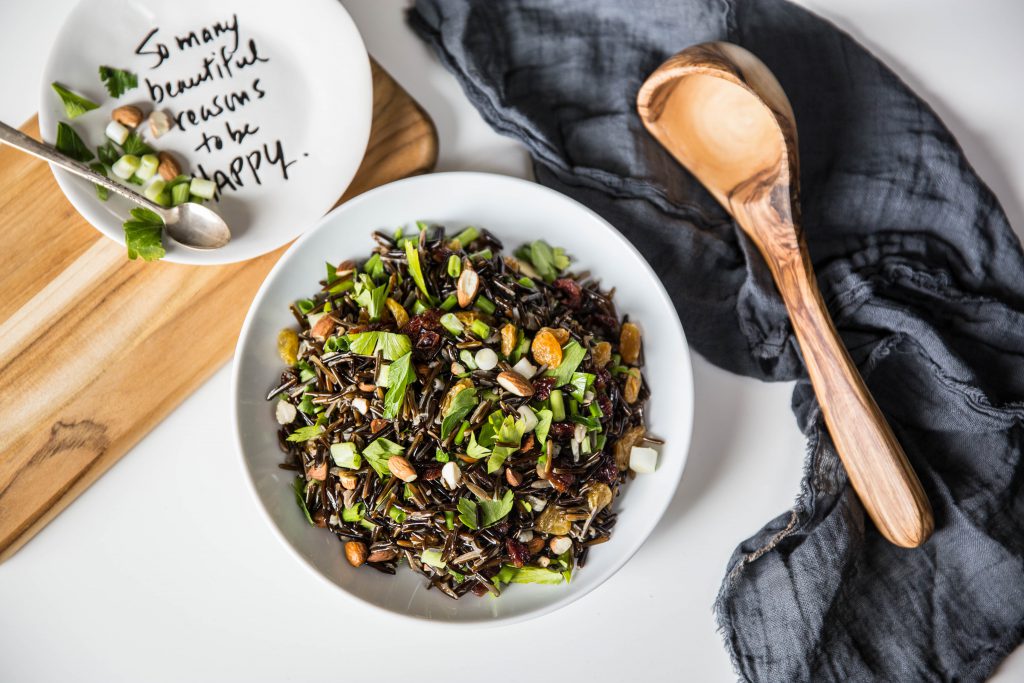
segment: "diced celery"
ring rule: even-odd
[[[473,334],[479,338],[484,339],[488,337],[490,333],[490,327],[482,320],[478,319],[473,321],[470,328]]]
[[[475,307],[487,315],[493,315],[496,309],[495,304],[484,296],[478,296],[475,302]]]
[[[173,186],[171,190],[171,195],[172,205],[176,206],[188,202],[189,196],[189,183],[180,183]]]
[[[437,549],[424,549],[421,554],[420,558],[423,563],[436,568],[443,568],[447,565],[442,559],[442,551]]]
[[[447,264],[447,273],[450,277],[455,278],[459,277],[462,268],[461,259],[455,254],[450,254]]]
[[[449,311],[457,305],[458,300],[456,294],[451,294],[441,303],[440,308],[445,311]]]
[[[440,317],[440,323],[452,334],[458,336],[464,332],[464,326],[454,313],[446,313]]]
[[[111,120],[105,130],[105,135],[110,139],[119,145],[123,145],[131,131],[128,128],[116,121]]]

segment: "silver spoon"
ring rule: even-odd
[[[230,241],[231,235],[228,225],[217,213],[200,204],[187,202],[174,207],[162,207],[102,174],[96,173],[85,165],[64,155],[51,146],[34,139],[0,121],[0,141],[82,177],[156,213],[164,220],[166,234],[181,245],[196,249],[214,249],[222,247]]]

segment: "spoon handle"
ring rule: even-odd
[[[0,121],[0,141],[22,151],[37,157],[105,188],[130,201],[143,206],[163,216],[167,213],[164,208],[104,175],[94,171],[84,164],[64,155],[53,147],[37,140]]]
[[[881,533],[894,544],[904,547],[918,547],[930,536],[934,525],[931,507],[921,485],[904,452],[873,398],[839,337],[820,293],[805,246],[776,259],[767,258],[787,307],[805,363],[829,431],[854,488],[868,513]]]

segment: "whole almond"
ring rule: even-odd
[[[396,477],[405,482],[411,482],[417,479],[417,474],[415,470],[408,460],[401,456],[396,455],[388,459],[388,469]]]
[[[158,172],[164,180],[169,181],[181,174],[181,169],[179,165],[172,155],[166,152],[159,152],[158,157],[159,161]]]
[[[364,543],[357,541],[350,541],[345,543],[344,550],[346,558],[353,567],[358,567],[364,564],[367,560],[367,549]]]
[[[139,108],[131,105],[126,105],[114,109],[111,113],[111,118],[115,121],[129,128],[134,129],[143,121],[143,113]]]
[[[368,562],[385,562],[393,560],[397,558],[397,551],[390,549],[386,549],[382,550],[378,550],[370,553],[366,560]]]
[[[314,338],[323,340],[330,336],[336,326],[336,321],[329,315],[324,315],[319,318],[310,331],[310,335]]]
[[[471,268],[464,268],[458,280],[456,293],[459,306],[465,308],[469,306],[478,293],[479,287],[479,275]]]
[[[534,536],[527,544],[527,548],[531,555],[534,555],[538,553],[544,548],[545,544],[544,539],[538,536]]]
[[[500,386],[514,395],[522,397],[528,397],[534,395],[534,387],[530,382],[517,372],[513,371],[503,371],[496,377],[497,381]]]

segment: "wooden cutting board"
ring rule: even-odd
[[[285,248],[247,262],[214,268],[128,260],[122,246],[102,236],[81,218],[62,194],[46,164],[0,144],[0,468],[0,561],[6,560],[81,493],[230,357],[251,298]],[[367,152],[357,175],[340,202],[383,183],[432,170],[437,154],[436,132],[430,118],[384,70],[373,62],[374,118]],[[39,138],[38,121],[33,117],[21,130]]]

